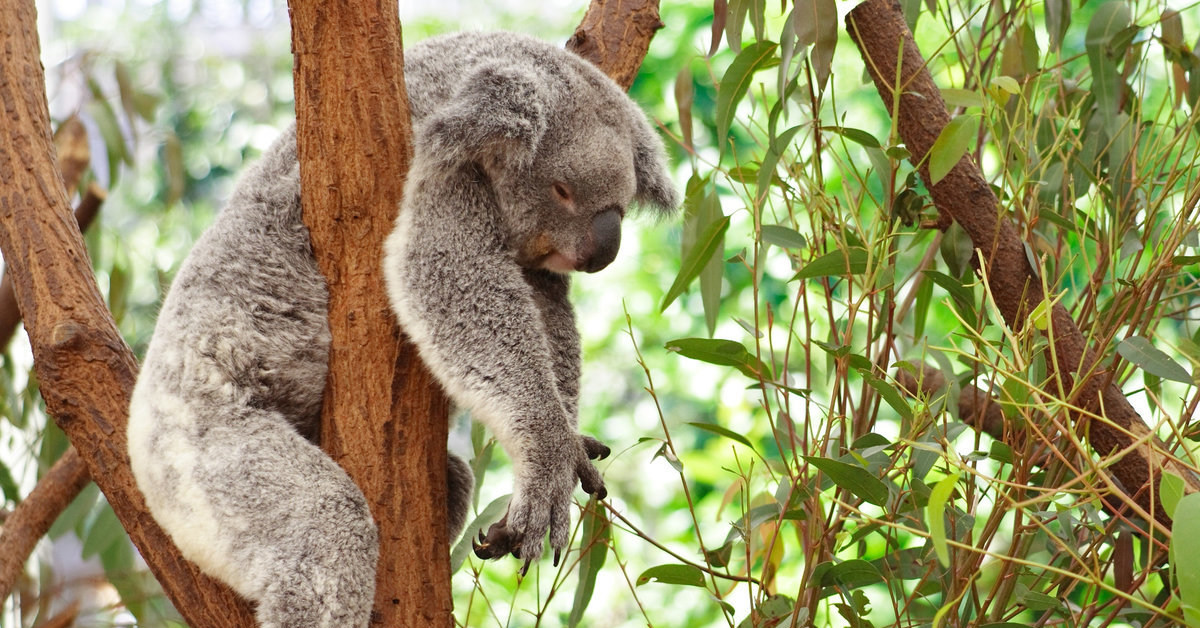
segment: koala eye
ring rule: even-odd
[[[565,183],[559,182],[554,182],[551,187],[556,199],[563,204],[569,204],[573,203],[573,197],[570,188]]]

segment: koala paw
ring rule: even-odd
[[[530,564],[542,555],[543,539],[549,534],[551,547],[555,550],[553,565],[557,565],[569,539],[571,496],[577,479],[586,492],[602,500],[607,494],[602,477],[589,459],[601,459],[609,455],[610,449],[595,439],[587,436],[575,436],[576,444],[569,453],[560,449],[538,452],[517,472],[517,483],[506,514],[485,533],[481,531],[472,542],[474,553],[482,559],[498,558],[508,554],[525,561],[520,572],[524,576]]]

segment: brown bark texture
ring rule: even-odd
[[[290,0],[295,65],[294,72],[303,211],[319,266],[327,278],[330,292],[329,318],[332,341],[322,423],[322,446],[349,474],[365,494],[378,526],[381,547],[372,624],[385,626],[452,626],[448,533],[445,526],[448,401],[401,334],[388,304],[381,268],[384,238],[389,234],[398,209],[411,156],[411,126],[403,76],[401,35],[397,4]]]
[[[194,627],[252,625],[252,615],[233,593],[183,560],[159,526],[150,518],[128,467],[125,430],[128,402],[138,368],[131,352],[120,336],[92,277],[92,270],[54,158],[33,3],[26,0],[2,0],[0,8],[0,103],[5,119],[0,131],[0,244],[26,326],[47,411],[68,436],[130,536],[186,620]]]
[[[90,481],[90,476],[83,461],[74,447],[70,447],[38,482],[37,486],[25,499],[21,501],[0,527],[0,599],[6,598],[24,571],[25,562],[41,537],[45,535],[57,517]]]
[[[846,17],[846,29],[859,48],[867,68],[887,109],[895,113],[898,130],[940,213],[948,214],[963,227],[982,256],[981,263],[995,302],[1010,329],[1023,330],[1029,314],[1045,297],[1038,275],[1028,262],[1024,246],[1013,223],[998,214],[999,202],[969,154],[935,185],[930,184],[927,154],[950,118],[943,100],[895,0],[869,0],[856,6]],[[1192,472],[1168,455],[1164,444],[1155,436],[1115,384],[1104,385],[1110,374],[1100,362],[1101,353],[1089,345],[1065,307],[1055,304],[1048,332],[1054,351],[1046,358],[1058,383],[1052,392],[1082,411],[1071,413],[1075,427],[1098,455],[1111,461],[1106,468],[1147,518],[1156,520],[1169,528],[1170,519],[1155,496],[1164,467],[1185,479],[1188,493],[1200,490],[1200,483]],[[900,93],[899,106],[893,107],[895,94]]]
[[[582,21],[566,44],[566,48],[595,64],[627,91],[634,82],[653,36],[656,31],[664,26],[659,14],[659,2],[655,0],[592,0]]]
[[[23,572],[24,564],[39,540],[49,529],[58,516],[90,481],[88,470],[74,447],[70,447],[38,482],[29,495],[18,504],[0,530],[0,599],[6,598]],[[90,156],[85,128],[77,118],[71,117],[59,125],[54,137],[58,168],[67,191],[77,187],[88,165]],[[6,271],[0,283],[0,349],[6,346],[14,334],[21,317],[10,275]],[[74,212],[80,231],[84,232],[94,218],[105,195],[94,182]]]

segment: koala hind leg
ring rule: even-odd
[[[343,470],[317,447],[303,438],[278,413],[232,404],[215,410],[164,395],[135,401],[131,419],[131,462],[150,509],[186,556],[257,605],[256,618],[263,628],[319,628],[366,627],[370,617],[378,552],[377,530],[363,495]]]
[[[449,537],[452,543],[460,534],[466,522],[466,518],[470,509],[473,495],[474,483],[473,473],[468,463],[451,452],[447,461],[447,478],[448,492],[447,496]]]

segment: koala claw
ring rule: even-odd
[[[486,534],[481,529],[477,539],[472,539],[472,548],[477,557],[484,559],[491,559],[498,558],[510,553],[519,558],[520,545],[522,540],[522,535],[507,528],[507,514],[491,526]]]
[[[600,460],[604,459],[611,453],[611,449],[598,440],[589,436],[582,436],[583,444],[588,458],[594,460]]]

